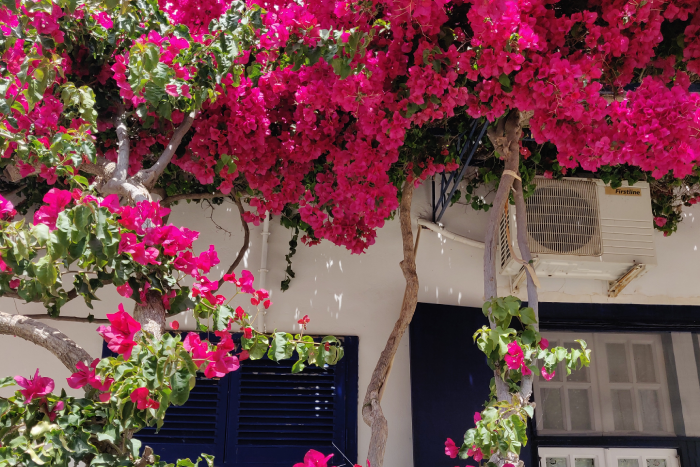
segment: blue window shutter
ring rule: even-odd
[[[135,435],[145,445],[150,445],[163,461],[173,462],[179,458],[196,459],[201,453],[214,454],[216,467],[272,466],[277,465],[288,467],[302,461],[308,449],[315,449],[326,454],[334,453],[338,466],[342,457],[333,446],[334,443],[354,463],[357,457],[358,351],[358,337],[342,337],[345,354],[337,365],[325,368],[307,367],[302,373],[291,374],[294,359],[278,363],[266,359],[242,362],[240,369],[219,380],[198,378],[189,400],[181,407],[172,406],[167,411],[163,426],[157,435],[154,428],[144,428]],[[115,355],[104,344],[103,357]],[[214,343],[218,340],[215,336],[202,334]]]
[[[462,444],[464,433],[474,426],[473,416],[476,411],[480,412],[489,394],[489,384],[494,373],[489,369],[485,356],[474,343],[473,334],[488,322],[480,308],[475,308],[419,303],[409,328],[413,446],[414,467],[454,467],[459,459],[452,459],[444,454],[444,442],[450,437],[458,446]],[[521,459],[525,460],[527,466],[537,466],[530,462],[530,443],[521,452]]]
[[[344,337],[345,356],[337,365],[324,368],[307,367],[300,373],[292,374],[291,369],[294,359],[278,363],[265,359],[245,362],[231,378],[231,402],[229,406],[229,425],[225,466],[289,466],[301,461],[308,450],[313,449],[328,454],[334,453],[337,464],[341,464],[342,455],[334,448],[333,443],[354,463],[357,457],[357,341],[357,337]]]

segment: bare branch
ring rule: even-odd
[[[24,300],[18,293],[14,292],[4,292],[0,297],[4,297],[22,300]],[[71,289],[71,290],[67,292],[67,301],[68,301],[72,300],[78,296],[76,289]],[[33,302],[39,302],[42,300],[38,300],[38,299]]]
[[[22,185],[10,191],[4,193],[0,193],[0,196],[2,196],[6,198],[12,196],[16,195],[17,193],[26,187],[26,185]]]
[[[399,316],[376,365],[363,402],[362,413],[364,422],[371,427],[371,436],[368,454],[368,462],[374,467],[382,467],[388,433],[388,423],[383,414],[380,404],[399,344],[414,315],[418,299],[418,293],[419,283],[416,268],[415,258],[418,245],[418,235],[414,242],[410,217],[413,191],[413,181],[407,181],[403,188],[399,216],[402,237],[403,251],[403,259],[400,264],[406,282],[406,286]]]
[[[107,319],[99,319],[95,318],[91,320],[87,317],[65,316],[52,316],[48,314],[30,314],[28,315],[23,315],[28,318],[35,319],[41,319],[72,322],[90,323],[105,324],[111,322]]]
[[[89,365],[93,359],[85,350],[67,336],[58,330],[39,321],[34,320],[22,315],[13,315],[0,311],[0,334],[16,336],[43,347],[52,353],[73,373],[76,369],[77,362],[83,362]]]
[[[176,195],[168,197],[164,197],[161,203],[166,206],[168,206],[175,202],[182,200],[197,200],[219,198],[227,197],[228,196],[218,191],[214,193],[188,193]],[[152,190],[152,193],[156,194],[156,190]]]
[[[244,218],[245,210],[239,197],[233,194],[232,196],[238,208],[242,224],[244,231],[244,239],[242,247],[239,251],[237,256],[233,263],[228,269],[225,274],[231,274],[240,263],[244,257],[245,253],[249,247],[250,239],[250,231],[247,223]],[[224,284],[223,276],[219,281],[219,288]]]
[[[190,129],[196,116],[195,112],[191,112],[184,119],[175,131],[169,143],[159,158],[154,165],[147,169],[143,169],[135,176],[146,188],[152,188],[157,180],[163,172],[175,153],[184,136]]]
[[[128,132],[128,128],[125,121],[125,107],[120,103],[117,110],[114,121],[118,142],[118,157],[116,170],[114,173],[114,178],[119,181],[123,181],[126,180],[129,166],[129,157],[130,149]]]

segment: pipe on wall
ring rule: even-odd
[[[477,248],[484,249],[485,247],[484,243],[464,237],[449,231],[445,230],[442,226],[422,218],[418,218],[417,221],[418,225],[424,227],[437,233],[447,238],[457,242]]]
[[[259,288],[267,290],[266,283],[266,277],[269,270],[267,269],[268,253],[268,239],[270,234],[269,230],[270,220],[270,216],[269,211],[266,211],[265,218],[263,223],[262,240],[261,265],[259,271]],[[264,308],[258,318],[258,328],[262,330],[262,332],[266,332],[266,324],[265,320],[267,311]]]

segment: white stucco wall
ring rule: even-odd
[[[268,284],[274,304],[267,316],[268,329],[297,330],[296,320],[307,313],[311,318],[309,332],[313,334],[357,335],[360,339],[359,387],[361,402],[373,368],[398,315],[405,281],[399,267],[402,251],[398,221],[392,221],[379,231],[376,243],[366,255],[354,255],[327,242],[311,248],[300,245],[293,266],[296,276],[287,292],[280,292],[279,285],[284,276],[290,233],[273,218],[269,240]],[[607,286],[603,281],[542,279],[541,301],[654,303],[665,304],[700,304],[700,264],[697,244],[700,239],[700,223],[694,221],[700,209],[690,209],[678,232],[669,238],[657,235],[658,266],[632,284],[616,299],[607,299]],[[482,264],[483,251],[447,240],[430,231],[423,231],[417,258],[421,301],[466,306],[481,306],[483,293]],[[382,405],[390,430],[385,463],[386,467],[407,467],[412,465],[411,404],[408,341],[405,337],[395,361]],[[208,216],[210,211],[195,204],[180,203],[171,216],[170,221],[202,232],[196,248],[203,251],[210,244],[216,244],[221,260],[216,275],[228,267],[242,244],[242,230],[235,206],[229,203],[217,207],[213,214],[214,221],[232,234],[216,228]],[[64,387],[68,372],[51,354],[18,338],[2,336],[0,342],[0,375],[30,374],[39,366],[43,375],[53,377],[57,383],[57,391]],[[473,212],[468,206],[454,205],[448,211],[442,222],[453,232],[479,240],[483,239],[486,214]],[[94,332],[96,325],[52,322],[92,354],[98,356],[101,351],[101,338]],[[250,269],[257,277],[260,264],[261,229],[253,227],[251,234],[251,247],[240,269]],[[103,301],[95,303],[95,317],[101,317],[115,310],[122,298],[112,289],[106,289],[99,294]],[[45,312],[39,304],[26,305],[12,299],[0,298],[0,309],[7,312],[36,313]],[[426,186],[415,194],[414,215],[430,216],[430,193]],[[369,429],[359,420],[359,458],[364,458],[368,447]],[[85,316],[90,310],[77,298],[65,307],[63,313]],[[178,318],[183,328],[191,328],[192,320],[183,315]],[[502,294],[510,294],[504,280]]]

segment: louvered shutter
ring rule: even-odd
[[[302,373],[292,374],[291,369],[294,359],[278,363],[266,359],[243,362],[240,369],[219,380],[198,379],[189,399],[182,407],[169,407],[162,428],[157,434],[154,428],[145,428],[134,435],[169,462],[185,457],[195,458],[201,453],[214,454],[216,467],[272,466],[277,465],[291,466],[301,461],[310,448],[327,454],[334,453],[337,466],[343,463],[341,454],[334,448],[333,444],[355,463],[357,459],[358,337],[341,337],[345,352],[344,358],[336,365],[324,368],[306,367]],[[104,356],[112,353],[105,347]]]
[[[342,457],[333,444],[355,463],[357,454],[357,337],[344,337],[345,356],[337,365],[324,368],[307,367],[301,373],[291,374],[292,360],[277,363],[269,360],[248,361],[231,379],[232,391],[238,394],[238,399],[230,404],[230,435],[227,444],[227,465],[238,466],[289,466],[301,461],[310,448],[327,454],[334,453],[337,466],[343,464]]]

